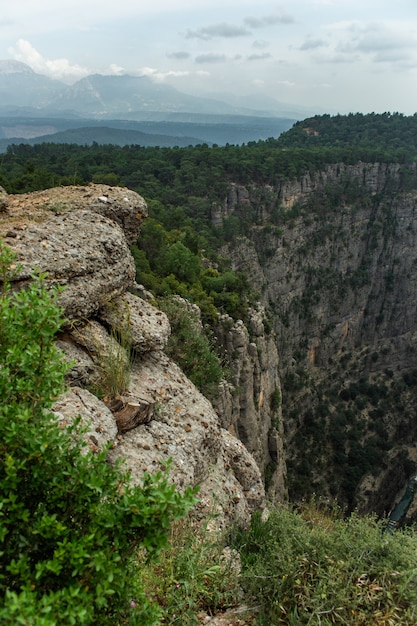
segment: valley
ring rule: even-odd
[[[257,460],[270,494],[296,502],[315,496],[336,500],[347,509],[386,516],[417,467],[416,362],[417,321],[415,304],[416,290],[417,177],[414,139],[416,118],[388,114],[359,116],[318,116],[296,124],[279,138],[237,146],[154,148],[44,144],[14,147],[3,156],[0,183],[12,193],[65,184],[124,184],[145,196],[151,213],[134,248],[137,280],[159,298],[175,292],[199,305],[206,330],[216,337],[214,344],[224,363],[229,384],[210,396],[223,426],[239,436]],[[410,508],[408,521],[415,520],[416,506]]]

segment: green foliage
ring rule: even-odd
[[[248,605],[261,605],[257,623],[261,625],[318,626],[343,625],[347,626],[392,625],[413,626],[417,619],[417,588],[416,584],[417,558],[415,534],[403,532],[390,536],[382,533],[382,525],[371,518],[359,518],[354,514],[345,520],[337,509],[328,510],[312,502],[297,512],[283,507],[272,509],[267,521],[262,521],[260,513],[254,516],[249,528],[239,529],[233,534],[232,545],[240,551],[242,562],[242,581]]]
[[[417,146],[416,139],[417,115],[408,116],[398,113],[386,112],[382,114],[371,113],[367,114],[360,113],[345,115],[318,115],[296,123],[290,130],[280,136],[277,142],[279,146],[294,147],[324,147],[335,148],[348,147],[352,150],[379,150],[381,160],[385,161],[388,155],[396,154],[396,162],[402,162],[416,152]]]
[[[271,393],[270,402],[270,406],[272,412],[276,411],[280,408],[281,404],[281,393],[279,388],[275,388],[273,392]]]
[[[191,284],[196,282],[198,280],[201,269],[199,257],[192,253],[191,250],[180,241],[178,241],[167,248],[162,260],[162,264],[163,270],[166,275],[173,274],[179,280],[181,280]]]
[[[240,595],[240,590],[238,577],[239,569],[236,559],[238,555],[229,550],[223,551],[223,543],[208,530],[206,525],[200,526],[189,519],[174,524],[171,531],[168,548],[162,552],[158,560],[144,566],[140,563],[139,568],[143,575],[143,583],[145,591],[162,609],[162,623],[180,626],[197,626],[200,622],[197,614],[204,612],[213,614],[236,604]]]
[[[136,265],[136,280],[157,296],[178,294],[199,305],[205,324],[216,322],[218,311],[226,312],[234,318],[244,318],[250,302],[254,300],[254,293],[243,273],[232,271],[227,260],[219,258],[213,249],[204,250],[205,255],[212,256],[217,269],[206,267],[207,257],[203,261],[201,249],[210,246],[193,227],[189,226],[183,231],[175,229],[168,231],[155,218],[150,218],[144,224],[137,245],[133,246],[132,251]]]
[[[168,316],[172,330],[167,347],[167,352],[190,379],[206,397],[211,398],[224,375],[223,369],[219,358],[214,351],[210,342],[196,313],[189,304],[176,298],[165,298],[158,301],[159,306]]]
[[[52,402],[63,389],[64,366],[54,342],[54,336],[63,322],[57,302],[57,291],[48,292],[41,277],[34,280],[26,290],[12,291],[6,279],[13,257],[3,245],[0,252],[0,273],[4,280],[0,304],[0,392],[2,399],[0,410],[0,491],[2,495],[0,506],[0,620],[2,624],[40,626],[132,623],[147,626],[156,624],[158,612],[147,599],[139,585],[133,586],[129,570],[132,555],[137,547],[144,547],[150,555],[158,553],[166,543],[171,520],[180,518],[193,505],[194,497],[190,489],[182,496],[169,482],[166,473],[144,475],[142,486],[134,487],[129,484],[129,476],[120,465],[112,467],[106,463],[107,449],[94,456],[81,441],[82,432],[76,419],[70,429],[61,429],[50,409]],[[136,603],[135,608],[130,605],[132,598]]]

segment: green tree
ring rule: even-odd
[[[162,261],[163,269],[166,275],[173,273],[179,280],[183,280],[189,283],[193,283],[197,281],[199,277],[201,269],[200,261],[198,256],[192,253],[190,249],[185,246],[182,242],[178,241],[170,246],[167,250]]]
[[[62,390],[65,369],[53,338],[63,322],[56,291],[48,292],[41,277],[35,278],[27,290],[11,291],[7,277],[14,256],[1,244],[0,251],[0,276],[3,288],[0,298],[0,453],[0,623],[8,625],[48,626],[128,623],[146,626],[157,623],[159,610],[146,598],[129,571],[136,549],[142,547],[154,555],[165,545],[171,521],[184,515],[194,502],[193,492],[189,489],[182,496],[169,482],[165,472],[154,475],[144,474],[142,486],[131,486],[128,474],[119,463],[115,468],[106,463],[107,449],[95,455],[81,442],[82,431],[76,419],[69,429],[61,429],[50,409],[53,401]]]

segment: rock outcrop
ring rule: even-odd
[[[135,274],[134,263],[129,251],[129,243],[137,239],[141,224],[146,215],[146,205],[138,195],[130,191],[102,186],[89,187],[77,187],[55,188],[51,190],[16,196],[9,196],[7,200],[7,210],[1,215],[0,232],[6,244],[16,253],[19,266],[18,272],[14,279],[22,285],[36,272],[45,273],[48,284],[66,287],[59,301],[64,309],[64,314],[70,319],[89,317],[108,302],[117,300],[133,283]],[[111,214],[120,214],[118,221],[110,218]]]
[[[218,343],[223,347],[231,374],[231,382],[224,385],[215,403],[222,425],[239,438],[254,457],[263,473],[270,497],[284,501],[287,497],[286,486],[286,469],[284,451],[284,436],[281,403],[281,391],[279,373],[279,359],[274,333],[266,331],[265,327],[268,323],[263,306],[256,310],[250,310],[248,315],[249,319],[247,326],[240,320],[235,322],[227,315],[221,316],[216,330]]]
[[[17,255],[17,266],[12,277],[12,288],[23,288],[35,273],[41,272],[48,286],[59,286],[64,289],[58,298],[67,320],[57,344],[72,365],[67,377],[69,389],[55,404],[54,411],[63,425],[78,414],[89,425],[86,434],[88,445],[93,450],[111,442],[110,459],[124,458],[134,481],[140,483],[143,472],[160,470],[172,458],[171,477],[180,489],[189,485],[201,487],[196,516],[213,515],[217,526],[223,527],[230,520],[247,520],[252,510],[262,507],[265,493],[260,470],[247,448],[223,426],[213,407],[164,352],[170,329],[166,315],[134,293],[134,264],[128,246],[137,239],[142,221],[146,216],[146,205],[140,196],[128,190],[99,185],[84,187],[64,187],[18,196],[1,195],[4,207],[0,212],[0,234],[4,241]]]

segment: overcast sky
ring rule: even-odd
[[[332,113],[397,111],[409,114],[417,112],[417,0],[286,0],[277,3],[257,0],[1,0],[0,31],[0,59],[15,59],[26,63],[38,72],[70,82],[92,73],[116,73],[147,74],[155,80],[164,81],[188,93],[230,93],[243,97],[252,94]]]

